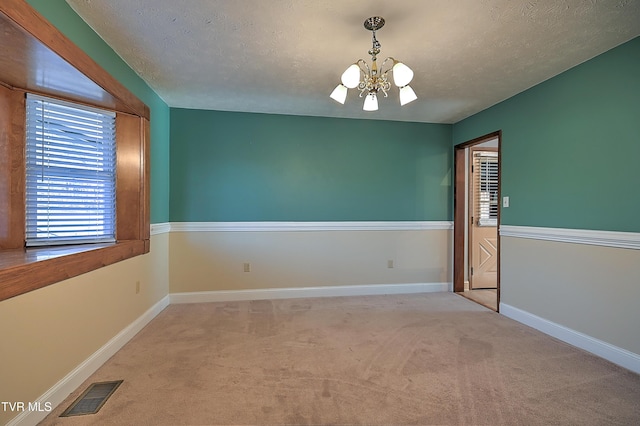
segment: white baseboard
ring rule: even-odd
[[[339,286],[291,288],[278,288],[243,290],[231,290],[196,292],[176,293],[170,294],[171,303],[196,303],[275,299],[318,297],[352,296],[367,295],[402,294],[438,292],[445,292],[452,291],[452,283],[419,283]]]
[[[500,303],[500,313],[505,316],[538,330],[546,334],[612,362],[636,373],[640,374],[640,355],[615,346],[587,335],[555,323],[504,303]]]
[[[141,316],[115,336],[108,342],[63,378],[36,400],[41,408],[48,402],[53,408],[61,403],[100,367],[164,309],[169,305],[170,301],[169,295],[165,297],[149,309]],[[45,411],[23,411],[9,422],[6,426],[29,425],[35,425],[46,417],[49,413]]]

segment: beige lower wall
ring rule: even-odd
[[[152,236],[150,253],[123,261],[59,283],[0,302],[0,401],[33,402],[168,294],[168,252],[169,234]],[[5,412],[0,406],[0,424],[4,424],[19,413]],[[136,281],[140,281],[140,292],[136,294]]]
[[[206,291],[312,287],[354,285],[422,283],[443,283],[452,281],[452,231],[447,229],[431,230],[281,231],[246,231],[170,232],[170,293]],[[244,263],[250,263],[251,272],[244,272]],[[394,268],[388,268],[388,260],[393,260]]]
[[[640,250],[546,241],[522,238],[501,237],[501,302],[636,354],[640,354],[640,309],[637,304],[640,299]]]

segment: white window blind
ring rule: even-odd
[[[481,226],[497,226],[498,204],[498,159],[497,152],[483,151],[481,152],[474,152],[474,163],[475,185],[474,192],[477,223]]]
[[[115,241],[115,228],[116,220],[115,197],[116,148],[115,141],[115,114],[111,112],[28,94],[27,99],[26,164],[26,246],[110,242]]]

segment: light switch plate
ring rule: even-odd
[[[509,198],[508,196],[504,196],[503,198],[503,202],[502,204],[503,208],[508,208],[509,206]]]

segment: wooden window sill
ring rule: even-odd
[[[41,247],[25,249],[5,250],[0,250],[0,301],[5,300],[96,269],[145,253],[149,252],[149,240],[129,240],[113,243],[55,247]]]

